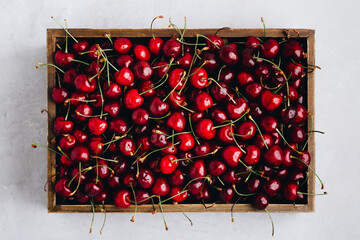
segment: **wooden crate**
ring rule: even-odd
[[[56,156],[52,151],[48,151],[48,164],[47,168],[48,174],[48,212],[92,212],[91,205],[59,205],[56,201],[56,194],[54,190],[55,182],[55,177],[51,177],[56,173]],[[111,33],[111,37],[152,37],[148,29],[69,29],[70,33],[78,38],[103,38],[105,33]],[[55,69],[51,67],[47,68],[48,113],[48,146],[54,149],[55,145],[50,142],[55,136],[53,129],[53,123],[56,117],[56,105],[51,98],[51,89],[56,86]],[[213,207],[207,209],[201,204],[163,204],[163,212],[230,212],[232,204],[217,204]],[[307,196],[307,204],[301,204],[271,204],[266,208],[271,212],[315,212],[315,196]],[[310,29],[300,29],[298,34],[292,31],[289,32],[292,38],[299,37],[307,40],[307,64],[315,65],[315,31]],[[56,43],[65,38],[65,32],[61,29],[47,29],[47,61],[54,64],[54,56],[56,48]],[[258,37],[263,37],[263,29],[229,29],[220,31],[218,35],[224,38],[236,38],[253,36]],[[314,72],[307,74],[307,108],[314,116]],[[184,37],[192,37],[198,33],[205,35],[215,34],[216,29],[187,29]],[[254,212],[259,211],[250,204],[236,204],[233,210],[235,212]],[[315,142],[314,137],[311,137],[308,144],[308,150],[311,155],[312,159],[310,166],[315,170]],[[285,37],[284,33],[286,29],[266,29],[266,37]],[[171,29],[154,29],[154,35],[161,37],[171,37],[175,32]],[[105,205],[107,212],[134,212],[134,206],[124,209],[117,208],[113,205]],[[315,178],[314,174],[310,173],[308,178],[307,191],[313,193],[315,190]],[[138,212],[152,212],[154,207],[150,204],[138,206]],[[308,127],[311,121],[308,117]]]

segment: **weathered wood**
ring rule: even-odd
[[[91,212],[91,205],[60,205],[56,204],[56,194],[54,190],[56,167],[56,154],[48,150],[48,212]],[[70,33],[78,38],[103,38],[105,33],[110,33],[112,37],[151,37],[149,29],[69,29]],[[164,212],[230,212],[233,204],[215,204],[213,207],[205,209],[202,204],[163,204]],[[53,129],[53,122],[56,117],[56,105],[51,99],[51,89],[56,86],[56,78],[54,68],[48,66],[47,73],[48,103],[48,146],[53,148],[57,147],[50,142],[55,136]],[[308,203],[295,205],[291,204],[271,204],[266,208],[271,212],[311,212],[315,211],[315,196],[308,196]],[[291,37],[307,38],[307,45],[308,65],[315,65],[315,31],[310,29],[298,29],[299,35],[293,31],[288,31]],[[66,33],[61,29],[47,29],[47,59],[48,63],[54,63],[54,55],[56,48],[56,42],[64,39]],[[263,37],[263,29],[227,29],[219,32],[218,35],[224,38],[239,38],[252,36],[259,37]],[[308,111],[315,117],[314,91],[315,85],[315,72],[307,74],[307,93]],[[187,29],[184,37],[193,37],[197,34],[209,35],[215,33],[218,29]],[[236,204],[233,210],[235,212],[259,212],[250,204]],[[285,29],[266,29],[266,37],[276,37],[281,38],[286,36]],[[308,148],[312,158],[310,166],[315,169],[315,138],[312,136],[309,141]],[[172,29],[154,29],[154,35],[161,37],[172,37],[176,32]],[[134,205],[126,209],[121,209],[117,208],[113,205],[105,205],[106,212],[134,212]],[[308,180],[308,192],[313,193],[315,190],[315,175],[310,172]],[[154,207],[150,204],[138,206],[138,212],[152,212]],[[311,127],[311,118],[308,118],[308,127]]]

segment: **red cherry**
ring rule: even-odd
[[[161,77],[162,79],[167,72],[168,74],[168,72],[170,68],[170,66],[169,62],[163,61],[159,61],[154,64],[154,67],[157,67],[154,69],[155,73],[155,77],[156,76],[161,79]]]
[[[66,71],[63,78],[63,82],[67,84],[72,85],[74,84],[74,81],[77,75],[78,75],[76,70],[74,69],[70,69]]]
[[[175,171],[175,170],[178,166],[179,162],[177,160],[176,162],[177,158],[175,155],[167,155],[163,157],[162,157],[160,161],[160,169],[163,174],[170,174]]]
[[[159,97],[156,97],[152,99],[150,103],[149,111],[152,116],[159,117],[164,116],[167,112],[168,114],[169,108],[169,104],[166,103],[162,101]]]
[[[170,72],[168,82],[171,89],[180,90],[183,86],[185,79],[184,77],[186,73],[183,69],[179,68],[175,68]]]
[[[96,45],[92,45],[89,49],[88,52],[89,52],[88,54],[89,58],[93,60],[97,60],[99,56],[101,56],[101,54],[99,54],[98,48],[99,50],[99,46],[98,44],[94,44]]]
[[[299,187],[297,184],[293,183],[288,183],[284,185],[282,189],[283,196],[286,200],[291,201],[295,201],[297,198],[297,194]]]
[[[144,100],[139,94],[137,89],[130,89],[125,93],[124,98],[123,97],[125,107],[129,109],[134,109],[139,107],[143,104]]]
[[[265,142],[267,146],[270,147],[274,144],[274,142],[271,136],[267,134],[261,134],[263,135],[262,138],[260,134],[258,134],[257,136],[256,134],[254,141],[254,145],[261,149],[261,150],[265,150],[266,149]]]
[[[230,145],[225,148],[224,149],[222,153],[222,157],[228,165],[232,167],[236,167],[237,166],[242,155],[242,153],[241,151],[238,147]]]
[[[185,128],[186,121],[184,116],[181,113],[177,112],[173,112],[168,118],[166,122],[167,127],[168,127],[176,131],[177,132],[182,132]]]
[[[143,190],[137,190],[136,193],[136,200],[138,205],[147,204],[150,200],[150,195],[147,191]]]
[[[149,80],[150,78],[153,74],[153,70],[150,64],[146,61],[142,61],[144,60],[140,61],[139,61],[134,64],[132,69],[135,78],[144,81]]]
[[[207,37],[206,41],[207,47],[208,47],[210,51],[216,51],[221,48],[224,44],[224,43],[221,37],[220,37],[216,35],[210,35],[208,36]]]
[[[124,67],[119,70],[119,71],[115,73],[114,77],[117,83],[118,83],[123,86],[127,86],[131,85],[134,81],[134,76],[132,72],[129,68],[125,67]]]
[[[216,160],[211,160],[208,166],[209,172],[212,176],[219,176],[223,174],[226,170],[226,166],[222,161]]]
[[[228,115],[231,119],[237,119],[243,115],[245,114],[249,107],[245,99],[244,99],[240,97],[235,99],[235,103],[234,104],[231,100],[227,105],[226,108]]]
[[[310,165],[311,159],[311,157],[309,153],[310,152],[304,151],[299,154],[298,153],[294,156],[296,157],[302,160],[302,161],[297,160],[299,159],[294,159],[294,164],[298,169],[302,169],[303,170],[308,168],[308,166],[307,165]],[[305,162],[307,164],[306,166],[303,162]]]
[[[213,122],[209,119],[202,119],[198,121],[196,125],[195,131],[197,135],[198,136],[204,139],[209,140],[214,138],[216,133],[216,131],[213,127]]]
[[[111,132],[114,132],[120,135],[124,134],[128,129],[128,124],[124,119],[120,118],[116,118],[111,121],[110,120],[109,128]]]
[[[90,93],[95,91],[97,87],[97,83],[95,78],[94,78],[90,80],[91,77],[87,75],[83,74],[81,74],[76,77],[74,81],[75,88],[79,91],[86,93]]]
[[[264,155],[264,158],[267,163],[274,166],[279,166],[282,164],[283,160],[283,154],[282,149],[277,145],[275,145],[271,147],[270,148]]]
[[[97,175],[101,179],[105,179],[110,176],[110,172],[107,161],[103,160],[98,160],[97,164],[98,166],[93,169],[94,174]]]
[[[201,93],[197,95],[195,99],[195,103],[197,110],[202,112],[203,111],[207,110],[207,109],[212,107],[213,105],[213,100],[210,95],[206,92],[201,92]]]
[[[107,121],[104,120],[96,117],[92,117],[94,118],[90,118],[88,122],[88,126],[89,132],[95,135],[99,135],[103,134],[106,130],[108,125]]]
[[[70,155],[72,161],[78,162],[79,161],[84,162],[88,162],[89,160],[89,149],[82,145],[78,145],[73,148]]]
[[[251,121],[245,121],[240,123],[237,129],[237,134],[242,135],[238,137],[242,140],[246,140],[250,139],[254,137],[256,133],[256,128],[255,124]]]
[[[99,91],[94,91],[96,92],[91,93],[89,97],[90,100],[96,100],[90,103],[94,106],[94,107],[99,108],[103,105],[101,104],[104,103],[104,98],[103,100]]]
[[[160,54],[164,44],[164,40],[163,42],[162,38],[156,37],[154,38],[152,38],[149,40],[148,47],[150,51],[153,55],[158,56]]]
[[[170,176],[169,181],[170,184],[174,186],[178,186],[183,184],[185,179],[185,177],[181,170],[180,169],[176,169]]]
[[[74,61],[71,61],[75,59],[75,58],[74,54],[70,53],[66,53],[62,50],[57,50],[55,53],[55,57],[54,55],[56,65],[61,68],[66,69],[70,68],[74,63]]]
[[[101,155],[103,153],[104,149],[103,143],[104,141],[103,137],[96,136],[91,138],[90,139],[88,143],[89,151],[90,149],[91,154],[97,155]]]
[[[56,87],[52,89],[52,98],[56,104],[60,104],[64,102],[68,97],[69,94],[67,89],[65,88],[56,88]]]
[[[189,168],[189,177],[192,179],[201,177],[205,177],[206,175],[206,171],[205,164],[203,160],[199,159],[192,163]]]
[[[122,180],[122,184],[127,187],[131,187],[129,186],[135,187],[137,186],[137,182],[136,179],[135,174],[128,172],[126,172]]]
[[[290,137],[289,141],[293,143],[300,143],[304,142],[306,138],[306,134],[303,128],[299,126],[294,126],[289,129],[289,135]]]
[[[116,101],[111,101],[113,102],[109,102],[105,103],[104,107],[104,111],[105,113],[109,113],[110,116],[114,118],[118,116],[120,112],[121,108],[120,102]]]
[[[60,178],[55,184],[55,190],[56,194],[62,197],[66,198],[71,196],[72,191],[68,185],[69,181],[67,178]]]
[[[176,186],[175,186],[171,188],[170,193],[170,197],[172,197],[172,200],[176,202],[181,202],[185,200],[188,196],[187,190],[183,192],[183,188]]]
[[[202,63],[205,63],[203,67],[208,71],[212,71],[218,68],[219,62],[217,57],[218,56],[211,52],[205,52],[203,56]]]
[[[255,206],[258,210],[262,210],[266,209],[266,208],[269,204],[269,199],[267,195],[266,197],[266,195],[262,193],[258,193],[255,198],[254,204]]]
[[[300,124],[305,122],[307,118],[307,111],[305,107],[303,105],[299,104],[297,106],[296,104],[296,109],[297,113],[298,113],[294,123],[296,124]]]
[[[86,71],[87,73],[88,74],[92,76],[102,74],[100,74],[102,67],[101,63],[96,62],[98,61],[95,61],[91,62]]]
[[[126,38],[119,38],[114,41],[114,47],[115,51],[121,54],[125,54],[129,52],[131,48],[132,44],[130,40]]]
[[[73,131],[74,127],[74,123],[68,120],[65,120],[63,116],[59,116],[61,117],[57,117],[54,123],[54,131],[56,135],[65,134],[71,133]]]
[[[223,202],[227,203],[231,201],[233,198],[235,194],[234,191],[235,190],[231,187],[225,187],[225,189],[224,187],[220,193],[220,197],[223,201]]]
[[[259,148],[253,145],[248,145],[247,147],[246,145],[245,151],[246,153],[243,159],[243,162],[248,165],[254,165],[258,163],[259,162],[261,153]]]
[[[68,134],[64,135],[63,135],[60,140],[59,145],[62,150],[66,151],[71,149],[75,146],[76,142],[76,138],[72,135]]]
[[[218,140],[226,144],[230,144],[234,143],[234,139],[232,133],[233,130],[230,125],[228,125],[223,127],[222,127],[218,130],[216,135],[217,135]]]
[[[177,62],[179,65],[180,66],[185,69],[189,69],[190,66],[192,61],[193,57],[190,53],[185,53],[184,56],[180,57]]]
[[[163,47],[163,50],[164,56],[170,59],[171,58],[177,58],[181,54],[181,50],[182,44],[175,39],[174,40],[173,38],[166,41]]]
[[[184,133],[177,136],[177,140],[179,143],[179,145],[177,146],[179,150],[187,152],[193,148],[195,144],[195,140],[192,134],[188,133]]]
[[[268,39],[263,45],[262,51],[263,57],[270,59],[274,58],[277,54],[279,51],[279,44],[276,40],[272,39]]]
[[[226,68],[221,71],[219,81],[222,82],[223,82],[229,85],[234,82],[235,76],[235,71],[233,69],[229,68]]]
[[[154,181],[154,176],[152,172],[150,170],[146,169],[143,169],[139,171],[139,176],[138,174],[137,180],[139,184],[141,187],[146,189],[151,187],[153,185]]]
[[[282,47],[282,51],[281,53],[283,57],[288,58],[292,58],[296,60],[300,60],[303,56],[303,49],[298,41],[291,39],[290,40],[283,44]]]
[[[140,125],[147,125],[149,120],[149,114],[146,109],[140,108],[136,108],[132,113],[131,118],[134,123]]]
[[[130,55],[126,54],[122,55],[121,55],[117,58],[116,62],[117,64],[120,68],[127,67],[125,68],[130,68],[134,62],[134,60]]]
[[[152,192],[154,195],[158,195],[163,197],[164,196],[168,195],[170,191],[170,187],[168,183],[165,178],[161,177],[158,177],[155,181],[155,182],[152,188]]]
[[[194,88],[200,89],[206,87],[208,83],[208,76],[206,70],[203,68],[195,67],[197,68],[193,68],[190,74],[190,82]]]
[[[86,116],[91,116],[93,112],[92,108],[87,104],[83,103],[84,104],[81,104],[76,107],[75,114],[76,118],[81,122],[85,122],[90,118]]]
[[[296,80],[303,77],[304,73],[304,69],[302,65],[298,63],[289,62],[286,67],[285,69],[285,73],[287,77],[290,77],[290,80]]]
[[[271,179],[267,181],[263,184],[263,189],[270,197],[274,197],[275,196],[279,193],[281,185],[281,182],[277,179]]]
[[[264,116],[260,121],[260,125],[264,131],[268,133],[275,132],[277,128],[278,124],[278,122],[273,116],[269,115],[268,116]]]
[[[241,86],[245,86],[249,84],[254,82],[254,78],[252,74],[248,72],[239,72],[237,76],[238,84]]]
[[[86,142],[88,138],[88,133],[87,133],[84,131],[79,129],[75,129],[73,133],[73,135],[75,138],[77,143],[78,143],[82,144]]]
[[[225,112],[222,109],[218,108],[214,108],[211,113],[211,117],[214,121],[214,122],[218,123],[222,123],[227,120],[227,116]]]
[[[125,137],[119,141],[119,149],[122,154],[126,156],[131,156],[135,153],[136,149],[136,146],[134,141],[129,137]]]
[[[246,96],[252,99],[256,99],[259,98],[262,92],[263,88],[261,84],[259,83],[252,83],[248,85],[247,85],[245,89]]]
[[[203,181],[199,180],[200,181],[194,181],[189,184],[188,187],[189,192],[194,195],[200,194],[201,192],[206,186],[205,186]]]
[[[124,189],[125,190],[119,190],[114,196],[114,203],[116,207],[121,208],[127,208],[131,206],[131,201],[130,203],[131,195],[129,191]]]
[[[250,48],[254,50],[260,49],[259,48],[261,43],[260,42],[258,38],[251,36],[246,40],[245,45],[245,46]]]
[[[282,102],[282,98],[280,95],[272,93],[272,92],[268,90],[264,90],[261,96],[261,103],[264,108],[268,111],[272,111],[276,109],[280,106]]]
[[[148,48],[142,45],[138,45],[136,46],[135,46],[133,50],[135,58],[138,60],[140,60],[149,61],[151,56],[151,54]]]
[[[104,82],[103,87],[103,93],[105,98],[112,99],[119,99],[122,93],[122,90],[120,85],[114,82],[110,82],[110,85],[108,82]]]
[[[72,48],[75,53],[75,54],[79,55],[83,52],[87,51],[89,47],[89,42],[85,40],[80,40],[82,41],[79,41],[73,44]]]

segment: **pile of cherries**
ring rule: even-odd
[[[301,38],[279,39],[251,36],[247,38],[222,38],[216,35],[184,37],[181,31],[172,38],[150,37],[112,39],[108,33],[103,39],[76,39],[70,35],[66,42],[59,42],[54,58],[57,75],[57,86],[52,89],[52,99],[56,103],[57,114],[54,124],[58,157],[55,190],[59,201],[65,204],[113,204],[120,208],[127,208],[133,204],[148,204],[152,201],[163,203],[202,203],[206,207],[213,203],[253,203],[257,209],[265,209],[269,203],[306,203],[307,175],[311,158],[307,149],[308,131],[307,118],[312,116],[306,110],[306,75],[308,70],[304,48],[306,43]]]

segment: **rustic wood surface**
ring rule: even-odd
[[[91,212],[91,205],[56,205],[56,194],[54,190],[56,167],[56,156],[52,151],[48,151],[47,167],[48,177],[48,212]],[[151,37],[149,29],[69,29],[69,32],[77,38],[95,38],[104,37],[104,33],[110,33],[112,37]],[[54,68],[48,66],[47,71],[48,107],[48,146],[52,148],[57,147],[51,141],[55,136],[53,129],[53,122],[56,117],[56,105],[51,98],[51,89],[56,86],[56,74]],[[163,204],[163,212],[230,212],[233,204],[215,204],[213,207],[205,209],[202,204]],[[266,208],[271,212],[311,212],[315,211],[315,196],[308,196],[308,203],[295,205],[291,204],[271,204]],[[299,34],[293,31],[288,31],[291,37],[307,38],[307,44],[308,64],[315,65],[315,31],[310,29],[298,29]],[[61,29],[47,29],[47,61],[54,64],[54,55],[57,42],[65,37],[65,32]],[[224,29],[217,34],[223,38],[238,37],[247,37],[252,36],[263,37],[263,29]],[[315,86],[315,72],[307,74],[308,96],[307,94],[308,106],[308,110],[315,118],[315,96],[314,92]],[[187,29],[184,37],[193,37],[197,34],[209,35],[215,33],[218,29]],[[259,212],[250,204],[236,204],[233,210],[235,212]],[[266,29],[266,37],[277,37],[281,38],[286,36],[285,31],[288,29]],[[308,147],[312,160],[310,166],[315,169],[315,138],[312,136],[309,141]],[[155,35],[161,37],[172,37],[176,32],[172,29],[153,29]],[[134,205],[126,209],[121,209],[117,208],[113,205],[105,205],[106,212],[134,212]],[[315,193],[315,176],[310,172],[308,180],[308,193]],[[153,205],[138,205],[138,212],[153,212]],[[308,126],[312,126],[310,117],[308,120]]]

